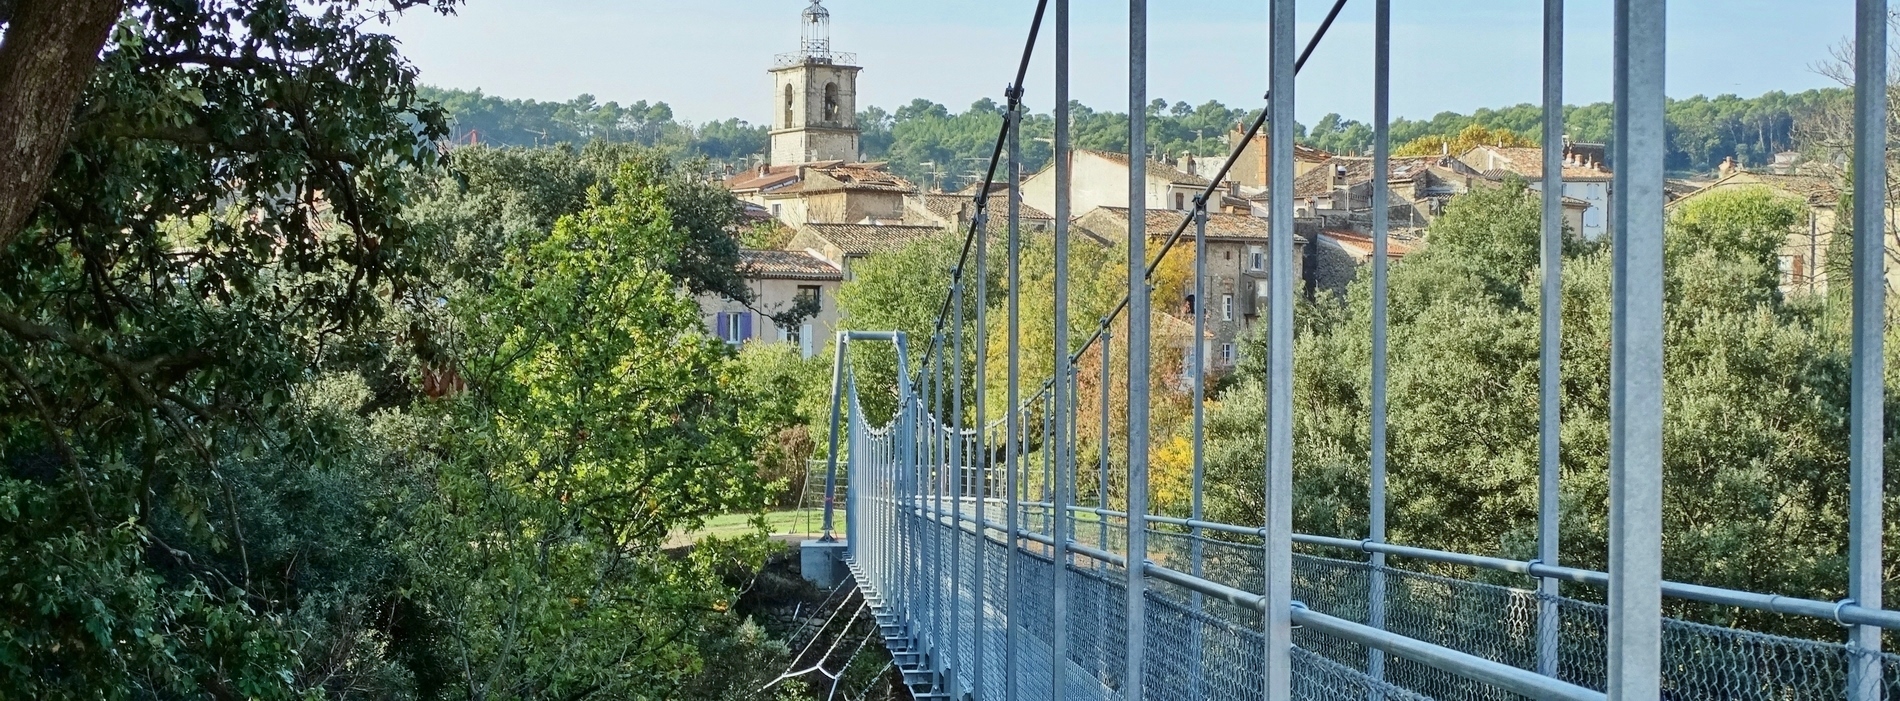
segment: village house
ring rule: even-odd
[[[801,226],[785,246],[787,250],[808,251],[841,270],[843,280],[853,279],[853,266],[865,257],[894,250],[921,238],[944,234],[947,230],[941,225],[886,225],[814,223]]]
[[[1604,166],[1604,145],[1566,141],[1564,145],[1562,176],[1563,185],[1562,196],[1587,203],[1576,233],[1585,240],[1598,240],[1609,233],[1612,173]],[[1532,189],[1542,191],[1543,149],[1533,147],[1511,147],[1477,146],[1460,155],[1460,161],[1494,179],[1500,179],[1512,174],[1523,178]]]
[[[1371,264],[1375,250],[1373,237],[1369,233],[1346,229],[1322,230],[1315,226],[1308,227],[1302,226],[1300,230],[1303,237],[1311,242],[1304,260],[1307,264],[1305,278],[1313,290],[1323,290],[1342,296],[1354,278],[1360,274],[1361,268]],[[1387,262],[1395,262],[1422,247],[1422,239],[1411,236],[1392,234],[1387,239]]]
[[[1388,164],[1388,219],[1390,230],[1401,235],[1416,235],[1438,217],[1452,198],[1465,193],[1478,184],[1488,184],[1491,179],[1458,159],[1445,156],[1392,158]],[[1295,219],[1325,230],[1349,230],[1367,234],[1371,229],[1374,162],[1371,158],[1336,156],[1294,180]],[[1266,216],[1268,193],[1253,196],[1258,215]],[[1571,206],[1582,207],[1581,200]]]
[[[794,227],[810,223],[899,223],[905,219],[905,198],[917,192],[913,184],[887,170],[885,163],[849,163],[835,160],[801,164],[759,166],[731,176],[725,182],[726,188],[742,201],[759,207],[784,224]]]
[[[1270,142],[1264,130],[1247,141],[1225,179],[1233,181],[1251,194],[1265,188],[1270,182],[1269,162]],[[1305,175],[1333,157],[1330,152],[1297,143],[1294,148],[1294,174],[1296,178]],[[1204,171],[1217,169],[1225,158],[1201,159],[1194,170],[1189,170],[1211,178],[1212,174]],[[1238,124],[1228,135],[1228,144],[1230,151],[1246,137],[1246,133]]]
[[[1269,232],[1267,220],[1243,214],[1209,213],[1207,228],[1207,293],[1208,365],[1216,369],[1231,366],[1238,358],[1238,342],[1266,312],[1269,292],[1267,277]],[[1081,240],[1092,240],[1107,247],[1125,242],[1129,234],[1129,211],[1126,207],[1096,207],[1075,220],[1073,230]],[[1145,226],[1151,247],[1158,247],[1190,216],[1188,212],[1154,209],[1146,212]],[[1182,300],[1154,300],[1154,310],[1191,318],[1196,303],[1189,288]],[[1301,270],[1309,241],[1295,235],[1295,270]],[[1174,250],[1193,256],[1192,223]],[[1301,289],[1303,284],[1296,279],[1295,289]]]
[[[906,197],[904,224],[923,226],[932,225],[955,231],[967,231],[976,215],[975,191],[980,184],[959,193],[920,193]],[[993,232],[1007,232],[1008,198],[1000,186],[993,187],[984,205],[988,213],[988,228]],[[1054,219],[1049,213],[1025,202],[1019,202],[1019,219],[1022,231],[1028,232],[1053,230]]]
[[[1806,206],[1806,216],[1789,229],[1778,252],[1778,264],[1781,288],[1786,293],[1824,293],[1828,287],[1829,270],[1828,253],[1836,229],[1840,190],[1831,178],[1818,175],[1800,175],[1742,170],[1726,162],[1722,169],[1725,175],[1713,183],[1666,205],[1666,211],[1672,212],[1711,193],[1760,190],[1802,201]],[[1891,261],[1888,266],[1890,285],[1896,276]],[[1889,246],[1889,258],[1893,259],[1893,249]]]
[[[1075,150],[1072,158],[1071,179],[1071,211],[1085,213],[1097,207],[1125,207],[1129,206],[1130,160],[1126,154],[1089,150]],[[1151,161],[1146,164],[1145,205],[1148,209],[1187,211],[1211,182],[1207,179],[1184,172],[1169,164]],[[1028,178],[1022,184],[1023,201],[1042,212],[1052,212],[1055,208],[1054,168],[1051,164]]]
[[[741,253],[741,271],[753,296],[750,306],[718,295],[700,295],[697,299],[712,335],[735,346],[753,340],[794,343],[805,357],[811,357],[836,332],[840,316],[837,304],[837,293],[843,278],[842,270],[811,251],[743,249]],[[780,327],[767,316],[791,309],[798,301],[808,299],[817,303],[817,313],[794,327]]]

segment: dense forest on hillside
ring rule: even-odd
[[[418,95],[440,102],[451,118],[455,140],[502,145],[579,144],[594,140],[641,143],[684,155],[705,157],[718,166],[745,167],[764,157],[770,128],[735,119],[697,124],[678,119],[666,103],[600,103],[588,94],[563,103],[505,99],[472,91],[425,88]],[[1802,118],[1848,96],[1844,89],[1820,89],[1797,93],[1771,92],[1752,98],[1725,95],[1671,100],[1667,106],[1670,146],[1667,167],[1676,172],[1708,172],[1731,155],[1746,164],[1764,164],[1776,153],[1794,148],[1796,125]],[[890,111],[872,105],[859,113],[865,159],[890,161],[894,170],[922,185],[954,189],[980,177],[1002,118],[1002,105],[985,97],[960,112],[921,98]],[[1200,105],[1155,99],[1149,107],[1149,140],[1158,157],[1215,156],[1227,153],[1227,132],[1257,113],[1211,100]],[[1522,104],[1468,113],[1443,112],[1428,119],[1396,119],[1391,128],[1393,145],[1456,134],[1472,125],[1508,131],[1534,143],[1539,140],[1541,111],[1537,105]],[[1296,128],[1303,142],[1335,153],[1362,154],[1371,148],[1370,124],[1330,113],[1313,124]],[[1127,116],[1124,112],[1098,111],[1076,102],[1073,107],[1076,145],[1081,148],[1125,150]],[[1602,102],[1566,108],[1566,132],[1577,141],[1610,141],[1611,104]],[[1024,158],[1032,169],[1048,163],[1053,117],[1043,112],[1025,120]]]

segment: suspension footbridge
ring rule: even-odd
[[[1169,248],[1205,245],[1206,213],[1222,177],[1215,177],[1173,231],[1146,231],[1145,158],[1129,158],[1128,294],[1087,338],[1069,338],[1069,0],[1038,2],[972,223],[934,327],[927,337],[892,331],[841,332],[836,343],[826,527],[834,507],[849,511],[845,561],[917,698],[962,699],[1850,699],[1900,698],[1900,656],[1882,652],[1882,634],[1900,627],[1900,613],[1882,608],[1884,230],[1886,225],[1888,7],[1885,0],[1856,0],[1853,198],[1853,329],[1846,599],[1823,600],[1792,592],[1752,592],[1668,581],[1662,575],[1662,424],[1665,3],[1615,1],[1613,247],[1609,548],[1604,571],[1565,566],[1557,546],[1562,162],[1558,148],[1543,149],[1541,387],[1538,558],[1528,560],[1406,546],[1386,538],[1387,182],[1391,43],[1390,0],[1353,0],[1373,4],[1372,351],[1368,529],[1357,539],[1306,534],[1293,529],[1294,198],[1295,76],[1349,0],[1337,0],[1302,49],[1295,34],[1295,0],[1269,0],[1267,105],[1240,143],[1268,135],[1270,179],[1262,514],[1250,524],[1208,521],[1203,510],[1205,343],[1195,343],[1189,364],[1194,402],[1192,510],[1185,518],[1150,512],[1151,279]],[[1055,128],[1054,296],[1052,382],[1021,383],[1019,130],[1027,72],[1047,22],[1053,36]],[[1806,640],[1673,618],[1664,613],[1677,601],[1831,622],[1840,635]],[[1544,0],[1544,144],[1563,139],[1564,0]],[[1146,154],[1147,2],[1129,1],[1129,153]],[[894,345],[895,384],[863,389],[895,396],[888,421],[867,416],[854,347]],[[1084,403],[1094,403],[1106,438],[1110,416],[1126,418],[1126,446],[1112,467],[1107,448],[1081,455],[1077,438]],[[989,406],[989,349],[996,328],[1006,335],[1004,405]],[[1010,280],[1003,324],[991,323],[986,278],[1000,264]],[[1109,371],[1125,367],[1126,404],[1110,410]],[[1103,375],[1096,396],[1083,396],[1080,369],[1092,358]],[[1008,240],[994,243],[986,232],[991,217],[1007,217]],[[987,211],[1000,170],[1009,211]],[[1196,271],[1194,300],[1206,299],[1206,272]],[[1208,314],[1198,302],[1193,311],[1197,339]],[[1107,498],[1118,483],[1123,509]]]

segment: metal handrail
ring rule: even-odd
[[[1296,603],[1291,613],[1295,623],[1326,634],[1532,698],[1568,701],[1604,701],[1603,693],[1433,643],[1429,643],[1314,611]],[[1262,612],[1268,605],[1262,596],[1147,561],[1143,565],[1143,574],[1210,597]],[[987,520],[959,512],[944,513],[930,507],[909,506],[906,510],[945,525],[946,519],[953,516],[958,528],[967,533],[985,532],[985,540],[1002,545],[1008,545],[988,537],[987,531],[1001,530]],[[1077,554],[1126,569],[1126,557],[1081,543],[1071,542],[1067,549]],[[1055,547],[1053,538],[1036,532],[1018,529],[1017,538]],[[879,499],[883,502],[899,506],[894,499]]]
[[[1782,614],[1803,616],[1849,624],[1869,625],[1891,630],[1900,630],[1900,611],[1864,607],[1851,602],[1836,602],[1761,593],[1665,580],[1662,593],[1668,597]],[[1536,577],[1547,577],[1601,587],[1608,587],[1608,573],[1580,568],[1547,565],[1532,561],[1478,555],[1380,542],[1296,533],[1292,537],[1295,543],[1410,558]],[[1145,521],[1255,537],[1265,536],[1263,528],[1154,515],[1147,515]],[[1069,511],[1127,520],[1126,512],[1093,507],[1070,505]],[[1049,502],[1023,502],[1023,506],[1050,507]]]

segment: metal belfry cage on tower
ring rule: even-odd
[[[775,64],[781,67],[809,63],[832,64],[853,64],[857,61],[855,54],[844,52],[833,52],[831,48],[830,27],[830,12],[817,0],[812,0],[810,5],[801,13],[801,39],[799,52],[780,54],[775,57]]]
[[[1203,517],[1202,413],[1194,411],[1192,513],[1185,519],[1148,513],[1149,446],[1150,280],[1167,251],[1191,236],[1198,252],[1205,245],[1206,206],[1239,154],[1238,148],[1172,232],[1147,232],[1145,158],[1129,159],[1128,296],[1079,344],[1069,339],[1070,1],[1040,0],[1007,100],[1006,113],[946,297],[928,339],[895,332],[841,334],[836,352],[831,471],[842,457],[853,487],[847,500],[850,564],[908,681],[922,698],[1025,699],[1677,699],[1772,700],[1900,698],[1900,657],[1882,652],[1882,631],[1900,629],[1900,613],[1882,606],[1884,246],[1887,170],[1887,0],[1831,0],[1855,3],[1852,306],[1847,599],[1831,601],[1665,581],[1662,576],[1664,81],[1666,5],[1659,0],[1615,0],[1610,406],[1609,557],[1605,572],[1561,565],[1557,543],[1563,154],[1551,147],[1543,152],[1538,558],[1530,561],[1406,546],[1386,540],[1387,231],[1391,0],[1353,0],[1374,5],[1373,120],[1369,526],[1360,540],[1293,531],[1294,221],[1291,187],[1270,190],[1264,508],[1258,524],[1218,523]],[[1055,39],[1054,381],[1021,387],[1019,124],[1027,66],[1051,4]],[[1268,134],[1271,183],[1293,183],[1295,76],[1349,0],[1337,0],[1303,49],[1296,45],[1294,0],[1269,0],[1268,106],[1237,144]],[[1109,508],[1109,453],[1081,455],[1076,439],[1081,403],[1097,406],[1108,436],[1111,335],[1119,319],[1127,376],[1125,510]],[[1006,322],[1007,406],[988,406],[989,285],[990,248],[988,194],[1001,167],[1007,178]],[[1689,622],[1664,615],[1665,599],[1829,621],[1844,630],[1835,640],[1806,640]],[[864,418],[849,348],[858,342],[893,342],[899,347],[895,415],[881,427]],[[1544,144],[1559,143],[1563,135],[1564,0],[1543,0]],[[1129,153],[1146,153],[1147,1],[1129,0]],[[1083,361],[1101,365],[1100,397],[1081,397]],[[1469,574],[1459,579],[1391,565],[1390,556]],[[1093,480],[1100,502],[1077,503],[1081,480]]]

